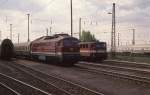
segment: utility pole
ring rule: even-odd
[[[2,31],[0,31],[0,43],[2,40]]]
[[[135,29],[132,29],[133,33],[133,36],[132,45],[135,45]]]
[[[112,12],[107,13],[112,15],[112,21],[111,34],[111,51],[110,51],[112,54],[113,50],[113,44],[114,46],[113,41],[113,28],[114,24],[113,26],[114,23],[113,16],[113,9]]]
[[[114,22],[113,17],[113,10],[112,13],[109,14],[112,14],[112,22],[111,35],[111,54],[113,51],[113,23],[114,25],[113,20]]]
[[[118,33],[118,48],[120,45],[120,33]]]
[[[115,11],[116,13],[115,7],[115,3],[113,3],[113,52],[115,52],[116,48],[116,14]]]
[[[46,36],[48,36],[48,28],[46,28]]]
[[[71,10],[71,36],[73,36],[73,15],[72,4],[72,0],[70,0]]]
[[[29,30],[30,26],[29,28],[30,24],[29,26],[30,22],[29,19],[30,21],[30,14],[27,14],[28,18],[28,41],[27,39],[28,43],[30,40],[29,36],[30,36],[29,32],[30,32]]]
[[[10,39],[12,42],[12,24],[10,24]]]
[[[52,27],[50,27],[50,36],[52,36]]]
[[[82,29],[82,24],[81,20],[83,19],[79,18],[79,41],[81,38],[80,39],[81,35]]]
[[[18,43],[19,45],[20,36],[19,32],[18,35]]]
[[[112,16],[112,22],[111,35],[111,52],[112,56],[115,56],[116,48],[116,16],[115,3],[113,3],[112,12],[107,14],[111,14]]]
[[[112,48],[111,46],[111,51],[113,54],[113,56],[115,56],[116,48],[116,15],[115,11],[116,13],[115,7],[115,3],[113,3],[112,17],[112,30],[111,39],[112,40],[111,43]]]

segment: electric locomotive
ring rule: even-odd
[[[40,60],[48,62],[59,63],[63,64],[64,65],[71,65],[79,61],[79,48],[78,44],[79,40],[75,38],[70,36],[67,34],[57,34],[53,36],[44,36],[37,39],[31,42],[27,43],[15,44],[15,50],[16,56],[30,57],[31,58]]]
[[[106,42],[80,42],[79,46],[80,44],[80,52],[81,60],[85,60],[98,61],[102,61],[106,59],[107,59],[107,49]]]

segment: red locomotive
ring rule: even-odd
[[[82,60],[87,60],[98,61],[102,61],[106,59],[107,59],[107,51],[106,47],[107,49],[106,44],[105,42],[80,42],[79,46],[80,44],[80,55]]]
[[[16,44],[15,45],[15,52],[16,56],[20,56],[29,57],[35,59],[37,59],[49,62],[53,62],[62,63],[64,65],[71,65],[75,63],[79,60],[79,48],[78,44],[79,40],[75,38],[70,36],[67,34],[57,34],[53,36],[44,36],[37,39],[33,41],[28,43]]]

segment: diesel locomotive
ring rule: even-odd
[[[59,63],[63,65],[72,65],[77,62],[79,61],[79,57],[80,57],[79,51],[80,49],[78,45],[79,41],[77,38],[72,37],[67,34],[55,34],[57,35],[49,36],[44,36],[37,39],[33,41],[27,43],[23,43],[15,44],[14,47],[15,56],[20,56],[28,58],[36,59],[44,61],[51,63],[52,62]]]

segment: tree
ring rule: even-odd
[[[91,34],[90,31],[86,31],[84,29],[80,35],[79,33],[80,37],[80,41],[86,42],[97,41],[94,35]]]

